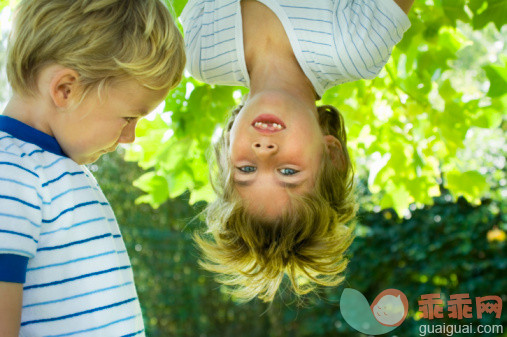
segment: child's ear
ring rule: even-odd
[[[74,70],[67,68],[62,68],[54,73],[51,79],[50,84],[50,95],[56,107],[60,108],[64,108],[69,107],[72,103],[77,101],[79,93],[78,73]]]
[[[335,137],[331,135],[324,136],[324,140],[326,147],[326,149],[330,157],[332,162],[340,171],[344,171],[346,167],[346,159],[343,150],[341,142]]]

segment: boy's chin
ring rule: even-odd
[[[91,164],[97,161],[105,152],[100,152],[91,155],[83,156],[85,155],[79,156],[70,156],[71,159],[79,165],[84,165]]]

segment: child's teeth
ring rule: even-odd
[[[277,123],[272,123],[256,122],[254,125],[259,128],[266,130],[267,129],[273,129],[280,130],[283,128],[282,125],[281,125]]]

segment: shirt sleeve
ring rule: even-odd
[[[189,0],[186,5],[180,16],[180,20],[182,24],[184,32],[184,38],[187,60],[186,68],[194,78],[203,81],[200,70],[200,63],[201,47],[200,49],[202,27],[204,18],[205,1],[200,0]]]
[[[28,259],[34,257],[37,249],[42,219],[42,197],[39,192],[39,180],[36,172],[26,167],[22,158],[3,150],[0,156],[0,281],[24,283]]]
[[[210,84],[249,86],[249,79],[244,54],[240,2],[233,0],[215,0],[211,1],[195,0],[189,0],[180,17],[183,27],[187,61],[186,68],[193,77],[202,82]]]
[[[349,81],[365,78],[371,79],[376,77],[389,59],[392,49],[402,38],[404,33],[410,26],[410,22],[407,16],[399,6],[392,0],[338,0],[335,4],[335,10],[334,31],[337,53],[335,62],[337,66]]]

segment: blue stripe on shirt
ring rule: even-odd
[[[217,58],[221,56],[229,53],[237,51],[235,50],[237,49],[234,49],[227,51],[209,58],[202,58],[201,61],[207,61]]]
[[[23,237],[30,239],[36,243],[38,243],[38,241],[30,235],[24,233],[16,232],[17,231],[4,230],[0,229],[0,233],[4,233],[18,236]]]
[[[233,41],[236,39],[234,38],[230,38],[232,39],[228,39],[223,41],[218,42],[215,44],[209,46],[201,47],[201,49],[207,49],[212,48],[219,45],[227,42]]]
[[[82,334],[88,332],[94,331],[106,328],[110,326],[121,322],[130,320],[140,316],[141,315],[132,315],[109,323],[104,325],[88,329],[70,332],[68,333],[56,335],[49,335],[44,337],[65,337],[74,335],[78,334]],[[126,336],[134,336],[144,331],[144,329],[138,331],[133,334],[125,335]]]
[[[17,219],[22,220],[24,220],[28,222],[32,225],[38,228],[42,227],[41,226],[41,224],[39,224],[35,223],[26,217],[25,216],[21,216],[12,214],[0,213],[0,216]]]
[[[144,332],[144,329],[131,334],[120,336],[121,337],[133,337]]]
[[[233,60],[212,68],[205,69],[205,72],[212,71],[219,68],[229,64],[231,63],[238,62],[238,60]]]
[[[2,199],[14,201],[18,203],[20,203],[31,208],[33,208],[37,210],[40,210],[40,206],[35,205],[25,201],[18,198],[13,197],[5,195],[0,195],[0,199]]]
[[[299,20],[310,21],[326,23],[332,25],[332,22],[325,20],[318,19],[314,19],[302,17],[289,17],[289,19],[295,20]]]
[[[73,176],[81,175],[85,173],[81,171],[76,171],[78,172],[67,172],[63,173],[59,176],[58,177],[48,181],[42,184],[42,187],[45,187],[55,182],[56,182],[62,178],[68,175]]]
[[[131,298],[126,300],[115,303],[105,306],[99,307],[92,309],[67,315],[56,317],[27,321],[21,323],[21,326],[25,326],[36,323],[42,323],[68,319],[71,318],[104,310],[123,305],[131,302],[136,300],[136,298]]]
[[[36,149],[38,150],[34,150],[28,154],[28,156],[32,156],[32,155],[37,153],[41,153],[45,152],[45,151],[41,149]]]
[[[106,234],[100,235],[81,240],[76,241],[61,245],[55,246],[51,246],[39,248],[38,247],[37,252],[41,251],[45,251],[54,250],[65,248],[75,245],[77,245],[85,243],[92,241],[99,240],[108,237],[112,237],[112,233],[108,233]]]
[[[71,260],[59,263],[51,264],[46,265],[32,268],[28,268],[27,271],[30,271],[44,269],[60,266],[61,266],[73,263],[93,259],[99,257],[110,255],[117,252],[115,251],[117,250],[112,250],[107,252],[106,252],[89,256]]]
[[[302,52],[307,53],[308,53],[324,57],[331,58],[332,60],[332,56],[324,54],[322,54],[309,50],[302,50]]]
[[[0,165],[13,166],[18,168],[29,173],[38,178],[40,177],[35,173],[19,165],[9,162],[0,162]]]
[[[7,152],[8,149],[6,148],[5,150],[7,151],[0,151],[0,154],[5,154],[10,155],[16,157],[20,158],[18,157],[21,157],[17,154],[9,152]]]
[[[40,302],[24,305],[23,308],[35,307],[36,306],[52,304],[56,303],[60,303],[82,297],[86,297],[86,296],[95,294],[110,290],[117,289],[128,285],[132,285],[134,283],[132,282],[127,282],[125,283],[109,287],[98,289],[94,291],[82,293],[74,296],[66,297],[59,299],[52,300],[50,301]]]
[[[96,272],[87,274],[83,274],[76,277],[69,278],[55,281],[46,283],[30,285],[31,286],[26,286],[22,289],[25,291],[37,288],[41,288],[53,286],[82,279],[95,276],[109,273],[122,270],[129,269],[132,267],[128,265],[127,266],[123,266],[109,269]]]
[[[330,44],[324,43],[313,41],[300,39],[299,41],[304,42],[310,43],[313,44],[323,45],[327,46],[331,46]]]
[[[359,50],[355,42],[355,40],[349,30],[346,31],[349,33],[350,41],[351,41],[353,45],[363,64],[365,70],[369,73],[375,76],[377,74],[369,70],[369,68],[363,58],[362,54]],[[349,22],[345,16],[345,21],[348,27],[350,27],[351,26]],[[357,31],[357,28],[354,24],[354,26],[356,29]]]
[[[102,220],[106,220],[106,218],[104,217],[97,217],[99,218],[95,218],[91,219],[76,223],[72,225],[65,227],[60,228],[56,230],[44,232],[40,234],[41,236],[46,235],[50,235],[60,231],[66,231],[76,227],[94,222],[100,221]]]
[[[50,168],[62,160],[69,159],[65,157],[61,157],[59,158],[53,162],[45,166],[39,165],[34,168],[36,170],[40,168],[46,169]]]
[[[384,25],[383,25],[381,21],[377,19],[378,18],[374,15],[373,14],[373,19],[382,27],[383,27],[387,34],[391,40],[393,44],[397,44],[396,43],[392,37],[390,32],[388,28]],[[365,3],[364,5],[372,11],[372,13],[375,13],[371,7],[367,4]]]
[[[302,31],[314,33],[318,33],[330,36],[333,36],[333,34],[326,32],[313,30],[309,29],[299,28],[294,28],[294,30],[298,31]]]
[[[369,39],[375,47],[378,53],[378,57],[381,58],[382,58],[382,54],[378,46],[375,42],[371,37],[371,34],[368,34],[367,35]],[[369,33],[368,29],[366,28],[360,20],[360,17],[358,13],[351,8],[351,11],[357,16],[359,23],[367,33]],[[375,60],[375,59],[371,54],[369,50],[370,49],[366,47],[366,44],[363,39],[363,45],[364,43],[365,47],[372,58],[374,65],[377,66]],[[384,43],[385,45],[385,41],[382,40]],[[360,7],[361,9],[362,11],[362,7]],[[370,20],[370,24],[371,26],[371,22]],[[377,35],[379,34],[377,33],[376,33]]]
[[[234,16],[236,15],[236,13],[232,13],[234,14],[231,14],[227,16],[219,18],[209,23],[205,23],[201,25],[203,26],[210,25],[212,25],[218,22]]]
[[[25,187],[32,189],[36,191],[36,188],[33,186],[29,185],[17,180],[13,179],[4,178],[0,177],[0,181],[5,181],[9,182]]]
[[[57,220],[58,218],[67,213],[75,210],[82,207],[86,207],[86,206],[99,204],[103,205],[107,205],[106,203],[102,203],[98,201],[94,200],[95,201],[91,201],[83,203],[77,204],[76,206],[66,209],[63,211],[57,216],[52,219],[42,219],[42,223],[51,223]]]
[[[203,38],[207,37],[214,36],[219,33],[221,32],[235,28],[236,27],[232,26],[230,27],[224,28],[220,30],[216,31],[215,32],[211,34],[204,35],[200,36]]]
[[[286,8],[303,9],[316,10],[330,12],[328,13],[332,13],[332,11],[326,8],[310,7],[301,6],[285,5],[281,5],[282,8]]]
[[[93,189],[93,187],[89,185],[85,186],[74,188],[69,189],[55,196],[51,199],[51,203],[52,202],[65,195],[68,193],[82,190]]]

